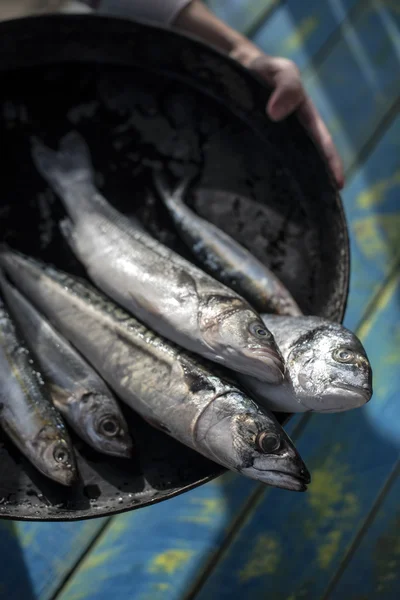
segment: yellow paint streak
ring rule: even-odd
[[[400,169],[393,173],[390,177],[383,179],[358,195],[357,201],[358,207],[365,209],[378,206],[385,201],[385,195],[391,190],[399,185],[400,185]]]
[[[373,315],[361,325],[357,331],[358,337],[363,341],[367,338],[378,316],[387,306],[391,300],[400,282],[400,273],[393,277],[392,277],[383,289],[377,301]]]
[[[95,569],[103,565],[113,556],[119,552],[119,548],[113,548],[100,552],[96,552],[89,555],[83,562],[80,568],[80,573],[93,569]]]
[[[313,471],[313,479],[308,491],[307,500],[312,510],[312,518],[306,520],[304,524],[304,533],[307,538],[315,540],[317,565],[322,569],[328,569],[339,550],[341,540],[344,531],[353,527],[354,520],[359,510],[359,504],[357,496],[347,490],[351,483],[352,477],[348,465],[343,464],[342,457],[343,452],[341,444],[336,444],[331,450],[330,454],[321,466]],[[327,535],[324,531],[330,526],[332,527]]]
[[[108,543],[116,541],[120,536],[123,533],[132,526],[132,519],[136,519],[138,515],[129,513],[114,517],[111,521],[109,526],[106,531],[107,539]]]
[[[339,530],[331,530],[327,535],[325,541],[319,546],[318,551],[318,560],[319,566],[323,569],[327,569],[330,565],[332,560],[337,553],[339,549],[340,542],[342,538],[343,532]]]
[[[223,498],[192,498],[190,504],[199,505],[200,509],[197,513],[186,515],[179,517],[179,520],[198,524],[204,524],[208,525],[214,523],[216,518],[224,514],[225,508],[225,502]]]
[[[300,49],[307,42],[310,37],[318,27],[319,23],[318,19],[314,16],[310,16],[302,21],[296,29],[296,31],[292,34],[283,42],[282,47],[284,53],[289,53]]]
[[[31,527],[27,531],[23,529],[22,528],[18,530],[18,539],[19,543],[23,548],[27,548],[31,546],[36,542],[37,530],[35,527]]]
[[[148,569],[149,573],[164,573],[171,575],[180,569],[184,567],[187,562],[191,559],[195,552],[191,550],[177,549],[171,549],[157,555],[152,561]]]
[[[380,4],[388,8],[391,12],[395,13],[400,14],[400,3],[396,0],[380,0]]]
[[[160,591],[165,591],[169,589],[170,588],[170,584],[166,583],[159,583],[157,584],[156,585],[156,589]]]
[[[388,264],[400,255],[398,247],[398,234],[400,227],[400,212],[381,215],[374,215],[353,221],[353,230],[360,248],[364,255],[373,261],[377,259],[382,260],[382,254],[386,260],[386,272],[388,268]],[[391,255],[394,258],[390,261]]]
[[[246,582],[252,579],[275,573],[278,567],[281,557],[281,549],[279,540],[277,537],[270,534],[261,534],[255,541],[250,557],[248,561],[239,573],[239,580],[242,582]]]

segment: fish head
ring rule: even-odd
[[[272,486],[295,491],[305,491],[310,480],[310,474],[295,447],[272,413],[265,411],[239,390],[229,392],[214,399],[203,413],[197,431],[197,437],[206,448],[209,456],[217,462],[248,477]]]
[[[283,380],[285,367],[283,359],[273,336],[253,310],[249,307],[242,307],[235,310],[227,311],[219,316],[205,334],[205,338],[207,342],[229,368],[254,377],[262,381],[274,384],[280,384]]]
[[[290,378],[296,394],[300,401],[310,409],[320,412],[339,412],[362,406],[369,401],[372,395],[372,370],[365,349],[356,335],[339,324],[333,323],[328,323],[314,329],[302,336],[287,358],[287,374]]]
[[[76,461],[70,441],[65,430],[65,436],[61,432],[62,427],[60,427],[60,435],[56,435],[53,427],[44,427],[41,431],[35,443],[37,460],[35,463],[44,474],[61,484],[67,486],[71,486],[77,479],[77,474]]]
[[[86,392],[81,395],[79,404],[81,428],[91,445],[101,452],[109,455],[128,458],[132,456],[133,447],[127,424],[122,414],[112,398],[106,394],[91,392]]]

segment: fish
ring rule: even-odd
[[[25,343],[32,354],[49,389],[51,398],[54,405],[78,436],[97,451],[109,455],[129,458],[132,454],[132,442],[125,419],[115,397],[100,377],[78,352],[52,326],[16,288],[0,275],[0,288],[11,315],[23,334]]]
[[[305,412],[336,413],[360,407],[368,402],[373,395],[372,369],[365,349],[356,335],[340,324],[316,316],[290,317],[262,314],[263,321],[272,332],[280,348],[286,363],[285,381],[279,387],[260,382],[254,378],[235,374],[245,390],[262,405],[273,411],[284,412]]]
[[[188,207],[184,199],[192,180],[192,176],[184,178],[172,192],[169,189],[165,175],[161,170],[155,170],[153,177],[154,183],[157,193],[167,209],[181,238],[186,244],[203,268],[216,279],[237,292],[251,304],[255,310],[260,312],[291,316],[302,316],[302,311],[289,291],[275,274],[245,248],[222,230],[199,216]]]
[[[13,283],[81,353],[102,376],[120,398],[150,424],[218,464],[269,485],[295,491],[305,491],[310,480],[310,475],[294,445],[272,413],[260,407],[239,388],[212,371],[210,363],[159,336],[86,282],[36,260],[11,251],[0,253],[0,264]]]
[[[59,196],[69,216],[63,221],[62,230],[73,252],[84,266],[91,281],[107,295],[159,334],[186,349],[230,368],[268,382],[278,384],[283,380],[284,364],[273,337],[263,324],[261,318],[245,299],[155,239],[111,206],[95,187],[91,160],[86,143],[78,133],[70,132],[61,140],[59,152],[53,151],[35,137],[32,143],[32,157],[38,171]]]
[[[77,471],[74,453],[66,427],[61,417],[52,404],[46,388],[20,333],[18,332],[2,298],[0,298],[0,426],[18,449],[38,471],[52,480],[66,486],[71,486],[77,481]]]

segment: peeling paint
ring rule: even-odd
[[[80,568],[80,573],[93,569],[95,569],[101,566],[105,563],[112,557],[120,552],[120,548],[116,547],[107,550],[101,551],[97,551],[88,555],[84,560]]]
[[[171,575],[175,573],[178,570],[184,567],[189,560],[194,556],[195,552],[194,550],[178,549],[170,549],[155,556],[147,570],[151,573],[165,573]]]
[[[284,40],[281,47],[284,54],[291,53],[297,50],[301,49],[301,47],[305,45],[308,40],[318,27],[319,21],[316,16],[311,16],[306,18],[298,25],[293,33]]]
[[[360,208],[366,209],[376,207],[385,202],[387,193],[393,189],[400,185],[400,169],[393,173],[390,177],[381,180],[359,194],[356,202]]]
[[[256,540],[253,546],[250,557],[248,561],[239,573],[239,579],[241,583],[246,582],[252,579],[275,573],[279,565],[281,557],[281,549],[279,539],[274,534],[261,534]]]
[[[224,515],[226,507],[226,503],[224,498],[192,498],[189,502],[193,505],[197,505],[201,508],[197,512],[185,515],[179,517],[179,520],[192,523],[209,525],[215,522],[216,519]]]

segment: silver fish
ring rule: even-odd
[[[309,316],[297,317],[282,317],[270,315],[262,315],[265,324],[272,331],[286,361],[286,370],[284,382],[279,387],[260,382],[255,378],[238,375],[238,379],[249,393],[263,405],[271,410],[283,412],[305,412],[309,411],[330,413],[344,411],[359,407],[368,402],[372,395],[372,370],[365,350],[357,336],[341,325],[321,318]]]
[[[0,276],[0,287],[11,314],[23,334],[26,344],[36,361],[49,389],[51,398],[55,406],[78,435],[96,450],[102,453],[122,457],[130,457],[132,453],[132,441],[129,435],[127,425],[117,401],[102,379],[77,352],[51,325],[17,289]]]
[[[39,471],[52,480],[67,486],[72,485],[77,478],[74,452],[64,423],[52,404],[40,375],[35,369],[30,354],[19,335],[9,314],[2,300],[0,298],[0,425],[14,444]]]
[[[272,336],[266,329],[259,316],[244,299],[151,237],[141,228],[136,228],[133,221],[120,214],[101,196],[94,186],[93,171],[87,146],[77,133],[69,133],[62,141],[59,153],[52,151],[36,139],[33,144],[32,155],[38,170],[60,196],[71,219],[64,222],[63,230],[73,251],[83,264],[93,282],[109,296],[157,332],[183,347],[230,368],[272,383],[279,383],[283,380],[284,364]]]
[[[171,194],[164,175],[161,171],[155,171],[154,176],[155,186],[160,197],[167,208],[181,237],[205,269],[218,280],[233,289],[240,294],[258,311],[283,315],[300,316],[302,312],[291,294],[275,274],[235,240],[216,226],[195,214],[184,202],[184,197],[188,189],[191,178],[184,179]]]
[[[14,283],[87,359],[104,378],[119,397],[151,424],[212,460],[228,468],[271,485],[297,491],[304,491],[310,479],[309,473],[292,443],[273,415],[261,408],[236,387],[217,376],[196,357],[158,336],[88,285],[68,275],[43,264],[10,252],[0,254],[0,262]]]

